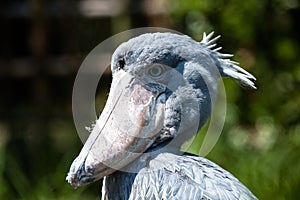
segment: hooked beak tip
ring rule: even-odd
[[[78,174],[79,169],[76,173],[74,166],[73,169],[69,171],[67,175],[66,180],[74,189],[78,188],[80,185],[80,181],[81,183],[80,179],[81,179],[79,172]]]
[[[69,172],[66,178],[66,180],[74,189],[78,188],[79,184],[77,182],[75,177],[74,179],[74,174],[72,174]]]
[[[94,178],[92,173],[86,171],[85,168],[85,159],[84,162],[81,163],[77,169],[76,169],[75,165],[72,166],[70,171],[67,176],[66,179],[71,186],[75,189],[79,187],[80,186],[87,184],[91,182],[93,182]]]

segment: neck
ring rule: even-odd
[[[113,173],[105,177],[103,182],[102,191],[102,199],[105,200],[111,199],[118,200],[125,200],[129,199],[133,186],[137,174],[141,172],[145,173],[143,169],[148,168],[154,170],[153,166],[160,168],[166,163],[160,163],[155,162],[156,158],[162,153],[166,153],[166,149],[162,148],[156,147],[156,149],[150,149],[134,161],[125,167],[120,170]],[[178,155],[180,151],[174,149],[171,153]],[[172,160],[168,161],[165,161],[171,163]]]
[[[120,170],[115,172],[110,175],[105,177],[102,188],[102,200],[109,199],[117,199],[128,200],[137,174],[142,171],[145,172],[145,168],[153,169],[157,169],[173,163],[174,159],[168,159],[170,156],[165,157],[164,155],[164,162],[161,162],[161,159],[157,159],[161,154],[165,153],[179,155],[184,154],[179,149],[182,142],[179,141],[184,141],[182,137],[177,137],[172,140],[166,141],[151,147],[145,152],[140,155],[137,159]]]

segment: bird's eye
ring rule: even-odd
[[[125,60],[124,59],[120,59],[117,64],[118,66],[117,65],[118,69],[118,70],[123,69],[124,69],[125,65]]]
[[[156,64],[152,66],[151,67],[148,72],[150,76],[151,75],[153,77],[158,77],[162,74],[164,70],[163,71],[164,67],[160,64]]]

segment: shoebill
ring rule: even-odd
[[[103,178],[102,199],[160,199],[196,199],[257,199],[237,178],[216,164],[203,157],[181,152],[180,146],[199,131],[209,117],[216,98],[219,78],[224,77],[230,77],[251,88],[255,88],[255,77],[243,69],[236,62],[229,60],[232,55],[220,53],[220,47],[216,47],[216,41],[218,37],[213,38],[213,33],[208,35],[204,33],[202,41],[198,42],[187,36],[173,33],[147,33],[131,39],[121,44],[112,55],[111,68],[113,77],[109,95],[104,110],[94,126],[89,137],[77,158],[73,161],[66,179],[74,188],[88,184]]]

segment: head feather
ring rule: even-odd
[[[218,52],[223,48],[221,47],[214,48],[217,46],[216,42],[220,37],[220,35],[217,36],[213,38],[214,31],[207,35],[204,31],[203,35],[203,39],[199,43],[211,53],[217,60],[218,61],[217,65],[220,72],[222,76],[227,76],[233,78],[238,81],[243,85],[249,86],[250,87],[254,89],[256,89],[255,83],[253,82],[257,79],[254,76],[245,70],[238,66],[239,64],[238,62],[232,61],[230,58],[234,56],[231,54],[226,54]]]

